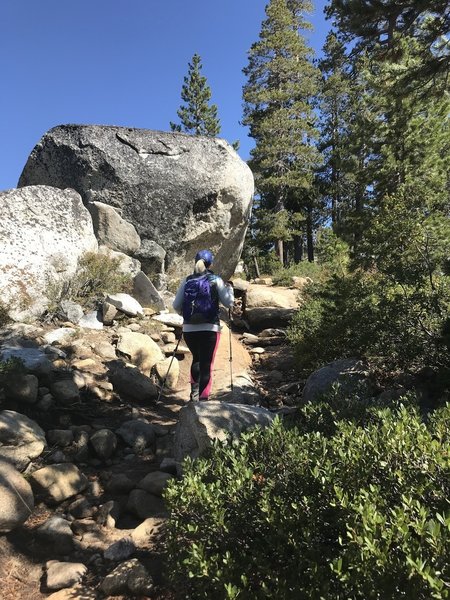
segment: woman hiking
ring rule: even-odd
[[[231,308],[234,301],[234,292],[231,284],[225,284],[223,280],[211,271],[214,257],[211,251],[204,249],[196,253],[194,272],[183,280],[178,289],[173,304],[175,311],[183,316],[183,335],[187,346],[192,353],[190,401],[208,400],[212,385],[212,372],[215,356],[219,342],[221,329],[219,315],[219,302],[227,308]]]

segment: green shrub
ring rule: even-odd
[[[425,365],[443,367],[448,364],[448,353],[444,345],[443,322],[450,306],[450,283],[447,277],[442,278],[442,283],[434,290],[396,284],[380,273],[366,273],[358,270],[352,273],[341,276],[336,275],[307,289],[305,302],[293,319],[288,335],[294,347],[300,368],[311,369],[336,359],[351,356],[381,359],[389,369],[401,369],[416,370]]]
[[[58,305],[63,300],[72,300],[86,307],[94,307],[106,293],[130,292],[132,288],[132,276],[119,271],[120,260],[101,253],[87,252],[79,258],[76,272],[72,278],[62,281],[49,281],[45,295],[50,299],[49,313],[57,312]]]
[[[6,326],[11,320],[7,306],[2,302],[0,302],[0,328]]]
[[[255,430],[243,434],[239,443],[215,444],[209,458],[184,462],[184,480],[171,482],[165,493],[170,512],[168,539],[169,567],[179,597],[194,599],[201,598],[286,599],[309,598],[329,600],[414,598],[418,600],[450,598],[450,523],[448,470],[450,465],[450,406],[440,409],[425,427],[415,407],[401,405],[395,408],[373,408],[366,419],[362,413],[354,424],[341,419],[330,436],[317,432],[304,433],[297,428],[286,429],[279,420],[265,431]]]

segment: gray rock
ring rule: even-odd
[[[71,277],[75,272],[79,256],[88,251],[97,251],[98,246],[93,230],[91,218],[78,193],[65,185],[52,187],[38,185],[0,192],[0,204],[2,208],[2,218],[0,222],[0,238],[4,243],[0,243],[0,271],[2,275],[3,301],[8,304],[10,316],[17,320],[42,314],[49,301],[46,295],[49,280],[58,281]],[[28,308],[23,308],[25,302]]]
[[[133,279],[133,297],[139,302],[142,307],[154,307],[158,309],[165,309],[165,304],[163,299],[155,287],[146,274],[141,271],[135,275]]]
[[[146,334],[134,332],[130,332],[121,334],[117,344],[117,350],[120,354],[129,358],[145,375],[149,375],[151,370],[156,363],[163,360],[164,356],[159,346]]]
[[[49,393],[45,395],[37,402],[37,406],[40,410],[44,411],[48,411],[55,403],[54,399],[52,395],[52,394]]]
[[[74,432],[75,452],[74,457],[75,461],[80,462],[86,462],[89,458],[89,441],[90,437],[88,431],[79,430]]]
[[[120,311],[129,316],[135,317],[139,315],[143,316],[144,313],[143,308],[138,301],[128,294],[123,293],[107,294],[106,301],[116,307]]]
[[[111,500],[100,506],[98,511],[97,518],[97,522],[99,525],[114,528],[116,523],[120,516],[121,512],[121,507],[118,501]]]
[[[123,399],[140,402],[147,402],[158,397],[158,391],[156,387],[147,376],[140,372],[138,368],[124,367],[120,364],[113,367],[109,377],[110,382],[113,383],[114,391],[120,395]]]
[[[62,430],[59,429],[55,430],[49,430],[47,433],[47,438],[50,445],[56,445],[61,447],[65,447],[71,444],[74,440],[74,435],[73,431],[69,430]]]
[[[88,486],[88,481],[84,474],[73,464],[68,463],[66,464],[57,464],[45,467],[33,472],[30,477],[31,484],[34,490],[45,498],[47,502],[55,503],[59,503],[83,491]]]
[[[58,310],[58,315],[62,320],[66,321],[70,321],[71,323],[78,324],[82,318],[84,313],[82,307],[78,304],[70,300],[62,300],[59,305]]]
[[[6,398],[26,404],[35,404],[38,399],[39,380],[35,375],[23,373],[25,374],[16,374],[12,377],[8,378],[5,385],[5,390]]]
[[[177,473],[177,463],[174,458],[170,457],[164,457],[161,462],[159,467],[160,471],[161,471],[174,475]]]
[[[46,344],[63,343],[68,342],[70,337],[74,336],[76,334],[76,330],[70,327],[60,327],[60,328],[52,330],[48,332],[44,335],[44,340],[48,343]]]
[[[80,397],[79,390],[75,382],[71,379],[65,379],[58,381],[56,381],[52,384],[51,389],[52,394],[57,402],[61,402],[63,404],[72,404],[80,401]]]
[[[136,551],[136,547],[133,541],[130,537],[126,537],[110,545],[104,552],[104,558],[111,561],[117,562],[126,560]]]
[[[119,272],[125,275],[132,277],[136,275],[141,269],[141,263],[136,259],[131,257],[126,254],[112,250],[105,246],[99,246],[99,254],[103,254],[107,256],[111,259],[117,261],[118,265],[117,268]]]
[[[347,390],[356,389],[363,381],[367,381],[368,376],[367,367],[360,361],[356,359],[341,359],[328,364],[314,372],[308,377],[303,390],[303,400],[307,402],[315,400],[330,390],[334,384],[338,384],[342,386]]]
[[[61,555],[69,554],[73,548],[73,536],[71,527],[69,521],[57,516],[52,516],[42,525],[36,530],[36,534],[39,539],[50,547],[55,552]]]
[[[153,593],[154,586],[152,578],[143,565],[136,559],[132,559],[118,565],[114,570],[105,577],[100,587],[101,591],[108,596],[126,595],[141,596],[149,596]]]
[[[148,546],[151,542],[151,538],[161,530],[164,520],[160,518],[154,518],[150,517],[146,519],[138,526],[132,531],[131,536],[134,543],[140,548]]]
[[[100,330],[103,329],[103,318],[102,311],[94,310],[96,311],[91,311],[82,317],[79,322],[79,326],[86,329]]]
[[[104,325],[112,325],[114,320],[117,316],[119,312],[115,306],[105,300],[102,305],[102,320]]]
[[[144,239],[142,242],[140,247],[135,254],[136,258],[141,262],[142,271],[146,274],[162,274],[165,270],[165,263],[166,251],[158,244],[154,240]]]
[[[120,494],[129,493],[135,486],[134,482],[124,473],[116,473],[118,474],[113,474],[106,485],[106,490],[112,494]]]
[[[107,360],[113,360],[117,358],[116,355],[115,347],[108,342],[100,342],[94,346],[94,350],[97,355]]]
[[[0,350],[1,360],[5,361],[11,358],[18,358],[23,362],[26,369],[38,375],[48,375],[51,371],[53,367],[52,363],[41,348],[36,348],[20,347],[7,344],[2,344]]]
[[[34,497],[30,485],[19,472],[8,462],[0,457],[0,533],[6,533],[14,529],[25,522],[32,513],[34,508]]]
[[[126,507],[127,511],[133,514],[142,520],[146,519],[149,517],[162,517],[167,515],[167,511],[163,500],[159,497],[149,493],[141,489],[135,489],[130,493]]]
[[[44,431],[34,421],[27,417],[14,411],[6,410],[0,412],[0,450],[2,458],[9,461],[19,470],[24,470],[32,460],[41,455],[46,445],[46,440]]]
[[[99,244],[104,245],[115,251],[121,252],[125,254],[133,254],[138,250],[141,244],[140,238],[134,226],[122,218],[118,211],[111,206],[96,201],[87,203],[87,207],[91,214],[95,233]]]
[[[125,421],[116,432],[124,441],[127,444],[132,448],[134,452],[139,453],[149,447],[154,447],[156,436],[153,428],[151,424],[143,420],[135,419],[136,420]]]
[[[109,459],[114,453],[116,449],[117,445],[117,439],[115,434],[111,431],[106,429],[99,430],[91,436],[90,441],[97,455],[100,459],[105,460]]]
[[[146,491],[156,496],[162,497],[163,492],[166,487],[169,480],[173,478],[170,474],[163,472],[159,471],[155,471],[147,474],[143,479],[139,481],[137,487]]]
[[[253,191],[253,177],[251,171],[228,143],[220,139],[175,133],[106,126],[63,125],[52,129],[42,138],[32,152],[19,180],[19,187],[40,183],[62,188],[70,187],[78,191],[86,202],[102,202],[122,211],[122,218],[134,225],[142,240],[164,240],[164,249],[167,253],[166,262],[169,271],[185,275],[191,271],[195,250],[200,247],[211,247],[216,253],[216,269],[227,278],[231,276],[241,253]]]
[[[46,565],[47,570],[46,577],[46,585],[49,590],[59,590],[64,588],[68,588],[80,582],[87,572],[87,567],[81,563],[77,563],[53,561],[49,561]]]
[[[84,519],[88,518],[93,517],[97,510],[85,497],[81,497],[70,504],[67,510],[75,519]]]
[[[264,427],[270,425],[275,416],[265,408],[238,404],[210,401],[208,402],[190,403],[182,408],[179,412],[179,420],[176,428],[174,444],[174,458],[179,464],[187,456],[195,458],[201,455],[211,444],[214,439],[225,440],[230,433],[234,437],[238,437],[243,431],[256,426]]]

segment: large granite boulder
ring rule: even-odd
[[[342,390],[349,394],[354,394],[362,386],[370,392],[370,375],[367,365],[363,362],[355,358],[347,358],[334,361],[313,372],[306,381],[303,391],[303,400],[306,402],[318,400],[332,390],[333,385],[339,385]]]
[[[69,278],[75,272],[79,256],[88,251],[97,251],[98,246],[94,233],[90,214],[83,204],[80,195],[73,190],[38,185],[0,192],[0,208],[2,217],[0,221],[0,288],[2,300],[9,308],[10,316],[17,320],[41,314],[48,303],[47,296],[49,282]]]
[[[64,188],[70,187],[80,193],[85,203],[100,202],[118,210],[122,219],[132,224],[141,238],[142,247],[149,248],[148,241],[155,242],[167,253],[164,261],[168,276],[181,277],[192,271],[194,255],[199,248],[210,247],[216,255],[215,269],[226,278],[231,276],[239,259],[244,239],[254,186],[252,172],[228,143],[220,139],[176,133],[108,126],[62,125],[48,131],[33,150],[20,177],[19,186],[41,184]]]

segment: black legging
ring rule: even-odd
[[[214,360],[220,337],[220,333],[213,331],[196,331],[194,332],[184,332],[184,338],[188,347],[192,354],[191,377],[191,383],[199,384],[199,393],[200,399],[208,399],[212,385],[212,371]]]

